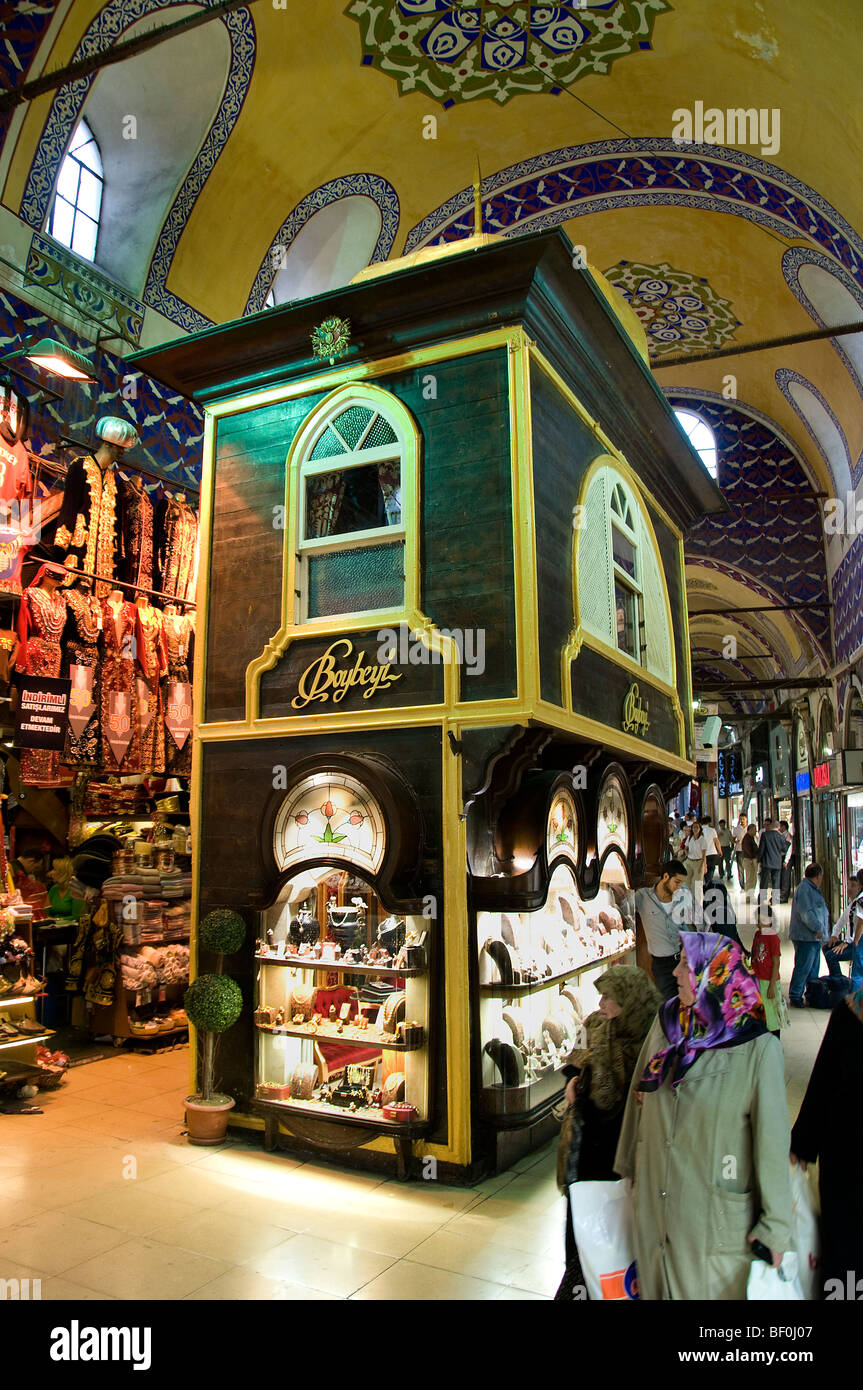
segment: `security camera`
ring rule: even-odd
[[[722,726],[722,719],[718,716],[710,716],[705,720],[702,733],[702,745],[707,749],[716,747]]]

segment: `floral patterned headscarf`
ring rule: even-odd
[[[691,1006],[685,1006],[677,999],[668,1000],[660,1011],[660,1017],[669,1045],[651,1058],[637,1088],[641,1091],[653,1091],[659,1088],[674,1067],[672,1086],[676,1088],[703,1051],[734,1046],[749,1041],[766,1032],[766,1017],[756,978],[744,959],[741,946],[727,937],[712,933],[681,932],[681,940],[690,972],[695,999]]]

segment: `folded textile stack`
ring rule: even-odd
[[[165,898],[172,899],[180,899],[190,896],[192,888],[192,876],[190,872],[182,872],[178,869],[162,872],[162,893]]]
[[[187,940],[190,934],[191,903],[187,899],[184,903],[164,908],[163,914],[164,932],[165,939],[170,941]]]
[[[152,941],[161,940],[164,934],[163,917],[163,906],[160,900],[147,900],[142,903],[143,913],[141,941]]]
[[[157,971],[152,962],[145,957],[143,953],[128,954],[124,952],[120,958],[124,988],[138,992],[153,988],[158,982]]]

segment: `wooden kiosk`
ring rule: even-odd
[[[232,1124],[264,1129],[270,1146],[339,1153],[347,1161],[413,1171],[433,1156],[438,1177],[465,1178],[512,1162],[551,1133],[562,1062],[596,1000],[594,980],[611,961],[634,958],[632,890],[665,853],[665,800],[694,773],[682,535],[692,521],[724,504],[649,372],[641,327],[601,278],[579,265],[563,232],[499,241],[483,237],[365,271],[352,285],[138,354],[139,366],[206,409],[193,796],[197,911],[233,906],[249,923],[246,953],[229,963],[247,995],[247,1010],[222,1043],[220,1086],[238,1099]]]

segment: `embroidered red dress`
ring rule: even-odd
[[[137,606],[137,656],[140,673],[137,678],[138,720],[140,729],[141,773],[165,772],[165,734],[163,718],[162,692],[160,682],[167,669],[167,660],[164,641],[162,612],[149,605],[143,607]]]
[[[136,639],[137,611],[134,605],[124,601],[114,603],[107,599],[103,604],[103,658],[101,674],[102,757],[105,773],[127,775],[141,771],[141,740],[137,712],[136,667]]]
[[[23,593],[18,618],[18,632],[19,644],[16,662],[16,670],[28,676],[60,677],[62,657],[60,638],[66,621],[66,603],[62,592],[31,586]],[[20,773],[22,784],[33,786],[57,786],[59,779],[60,753],[52,750],[26,748],[21,750]]]
[[[63,643],[63,675],[71,678],[70,707],[70,724],[67,736],[65,758],[67,765],[95,765],[99,763],[101,746],[100,730],[99,645],[103,623],[102,606],[91,592],[74,589],[65,591],[68,616]],[[76,733],[74,727],[76,710],[88,709],[87,696],[94,706],[87,724]],[[84,673],[90,682],[88,689]]]

